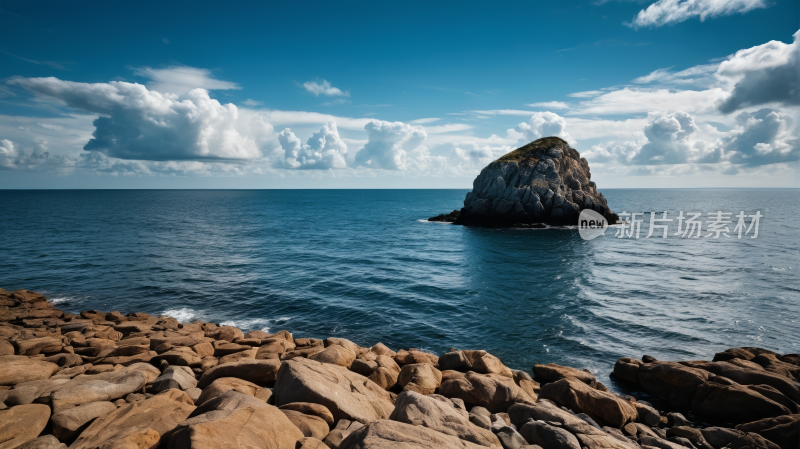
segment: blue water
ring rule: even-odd
[[[425,218],[461,207],[466,190],[130,191],[0,191],[0,288],[43,291],[63,309],[75,312],[88,309],[173,315],[186,322],[197,318],[232,324],[244,329],[289,330],[297,336],[348,338],[366,347],[380,341],[394,349],[415,347],[441,353],[451,348],[488,350],[512,367],[529,369],[534,362],[554,362],[588,369],[605,377],[619,356],[652,355],[660,359],[698,359],[729,347],[757,345],[785,353],[800,352],[799,190],[675,190],[603,190],[615,212],[688,211],[762,212],[758,239],[645,239],[647,225],[639,239],[616,239],[612,228],[603,237],[584,242],[575,229],[493,230],[424,222]]]

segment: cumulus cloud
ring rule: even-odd
[[[364,147],[356,154],[354,162],[356,166],[394,170],[404,170],[408,168],[423,168],[426,159],[430,157],[430,153],[423,143],[427,137],[425,130],[419,126],[414,126],[400,122],[392,122],[377,120],[373,120],[365,125],[368,140]]]
[[[309,138],[306,144],[302,143],[289,128],[284,129],[277,137],[285,153],[284,160],[286,167],[294,169],[341,169],[346,168],[345,154],[347,153],[347,146],[340,138],[335,122],[329,122]]]
[[[198,88],[209,90],[218,90],[241,89],[241,87],[236,83],[214,79],[209,69],[197,68],[186,66],[173,66],[161,69],[156,69],[148,67],[135,68],[134,73],[138,75],[152,80],[147,84],[149,89],[164,93],[169,93],[177,95],[182,95],[193,89]]]
[[[545,112],[537,112],[533,114],[528,122],[523,122],[516,125],[513,131],[519,134],[519,139],[522,144],[530,142],[543,137],[556,136],[560,137],[572,145],[576,145],[576,141],[567,133],[566,128],[567,124],[564,118],[552,112],[547,111]]]
[[[658,0],[637,14],[631,23],[626,24],[635,28],[642,27],[655,27],[682,22],[694,18],[699,18],[701,22],[711,18],[736,14],[742,14],[758,8],[766,8],[769,4],[764,0]]]
[[[323,80],[320,82],[313,81],[309,81],[305,82],[302,86],[309,92],[316,96],[322,95],[327,96],[350,96],[349,91],[343,91],[337,87],[333,87],[329,81]]]
[[[674,113],[662,115],[654,120],[644,128],[644,133],[648,140],[635,155],[632,159],[633,163],[647,165],[678,164],[687,162],[692,152],[691,142],[687,139],[698,129],[692,116],[685,112],[679,111]]]
[[[0,139],[0,170],[28,170],[41,169],[46,167],[55,168],[73,165],[68,157],[57,155],[51,155],[48,150],[47,141],[42,139],[38,139],[33,147],[29,148],[20,148],[19,145],[7,139]]]
[[[800,30],[794,34],[794,40],[791,44],[775,41],[736,52],[732,57],[720,64],[716,75],[722,80],[734,85],[729,95],[717,105],[721,113],[730,113],[746,107],[775,103],[787,106],[800,106]]]
[[[93,138],[84,146],[84,150],[102,152],[117,158],[145,160],[211,160],[216,159],[243,160],[259,158],[262,154],[260,148],[273,128],[256,114],[245,114],[232,104],[223,105],[210,97],[204,89],[194,89],[181,96],[149,90],[143,85],[112,81],[108,83],[81,83],[51,78],[15,78],[9,82],[24,87],[40,96],[58,99],[70,108],[101,115],[94,122]]]
[[[794,121],[789,115],[772,109],[762,109],[752,113],[744,112],[735,117],[739,128],[735,133],[724,145],[726,153],[722,156],[732,163],[752,166],[765,165],[783,162],[791,162],[800,160],[800,138],[796,132]]]

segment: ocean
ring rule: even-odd
[[[618,357],[650,355],[663,360],[711,359],[714,353],[735,346],[759,346],[783,353],[800,352],[800,237],[800,190],[785,189],[604,189],[612,211],[644,213],[641,234],[617,239],[614,226],[594,240],[582,240],[577,229],[486,229],[427,222],[425,218],[460,208],[467,190],[143,190],[0,191],[0,288],[42,291],[63,310],[74,312],[90,309],[170,315],[184,322],[200,319],[270,332],[284,329],[303,337],[344,337],[366,347],[381,341],[394,350],[415,347],[440,354],[451,349],[485,349],[513,368],[529,370],[534,363],[555,363],[588,369],[615,388],[607,376]],[[670,222],[669,237],[647,236],[651,211],[675,219],[679,212],[703,212],[701,238],[676,237],[677,221]],[[708,213],[731,212],[728,237],[707,237]],[[734,231],[740,211],[761,214],[757,238],[753,239],[755,227],[740,239]]]

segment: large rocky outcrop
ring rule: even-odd
[[[592,209],[606,217],[610,224],[616,223],[618,217],[609,209],[606,199],[597,189],[591,178],[588,162],[565,141],[557,137],[546,137],[535,141],[508,153],[485,167],[473,183],[473,190],[467,194],[464,205],[460,212],[454,211],[447,215],[433,217],[431,221],[452,221],[456,224],[487,226],[522,226],[540,223],[555,224],[575,224],[581,209]]]

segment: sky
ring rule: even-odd
[[[499,156],[540,137],[560,135],[587,160],[598,188],[800,187],[800,3],[796,0],[709,0],[457,2],[136,2],[54,2],[0,0],[0,189],[43,188],[469,188],[480,170]]]

